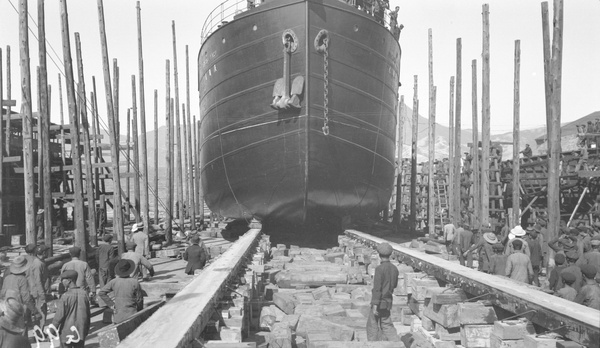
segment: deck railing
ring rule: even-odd
[[[235,16],[241,13],[252,9],[259,6],[268,0],[226,0],[219,4],[207,17],[201,31],[201,42],[203,43],[214,31],[233,20]],[[390,22],[389,10],[384,10],[383,23],[382,23],[387,29],[392,30]],[[355,0],[338,0],[352,6],[356,6]],[[377,20],[376,15],[373,20]]]

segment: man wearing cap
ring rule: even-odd
[[[585,279],[585,284],[578,293],[574,301],[585,306],[596,309],[596,310],[600,310],[600,286],[594,279],[596,275],[597,271],[596,267],[590,264],[586,264],[581,268],[583,275]]]
[[[191,241],[192,245],[187,248],[183,255],[183,259],[188,262],[185,269],[185,273],[189,275],[193,275],[195,270],[203,268],[206,262],[207,257],[204,248],[199,245],[200,241],[200,237],[197,235],[191,236]]]
[[[543,236],[538,233],[538,229],[532,226],[527,228],[527,235],[524,239],[527,243],[529,247],[530,251],[530,258],[532,266],[533,272],[533,277],[532,281],[535,286],[540,286],[539,277],[540,270],[542,266],[544,258],[544,255],[542,250],[543,246]]]
[[[59,338],[62,346],[63,347],[83,348],[85,344],[85,340],[90,328],[90,306],[87,291],[78,286],[78,272],[74,270],[63,270],[60,276],[62,284],[67,290],[60,298],[56,305],[56,312],[52,322],[46,331],[51,338]]]
[[[114,323],[120,323],[136,313],[143,308],[143,299],[142,290],[137,278],[130,277],[135,270],[135,265],[133,261],[126,259],[122,259],[116,264],[115,271],[117,277],[108,282],[103,288],[98,291],[98,296],[110,307],[114,307]],[[107,294],[114,291],[114,301]]]
[[[0,347],[13,348],[30,348],[31,344],[26,336],[25,327],[23,322],[23,318],[25,314],[25,309],[18,299],[12,297],[8,297],[0,301],[0,310],[3,314],[0,318]]]
[[[397,285],[399,272],[397,268],[390,263],[389,259],[393,251],[391,245],[387,243],[380,243],[377,248],[382,263],[375,269],[372,294],[371,307],[366,328],[368,341],[376,341],[380,340],[398,342],[400,341],[395,328],[390,317],[390,311],[392,307],[393,296],[392,295],[393,291]]]
[[[49,288],[49,278],[47,269],[45,264],[41,259],[47,250],[45,245],[36,246],[35,244],[30,244],[25,247],[25,249],[30,266],[26,274],[31,295],[35,304],[37,312],[40,317],[40,327],[43,329],[45,325],[46,315],[46,293]]]
[[[463,257],[467,256],[474,251],[477,250],[479,256],[478,265],[478,270],[486,273],[490,273],[490,268],[491,258],[494,254],[492,246],[498,242],[496,235],[488,228],[483,228],[484,233],[483,238],[479,238],[479,241],[475,244],[471,246],[468,250],[463,253]]]
[[[577,264],[581,267],[588,264],[592,265],[598,270],[600,270],[600,236],[595,236],[597,237],[592,238],[590,242],[591,248],[590,250],[584,253],[582,257],[578,260]],[[596,278],[600,279],[598,276]],[[600,276],[600,271],[599,274]]]
[[[74,246],[69,249],[71,260],[63,265],[61,269],[61,273],[68,270],[72,270],[77,272],[78,276],[76,280],[77,284],[76,285],[77,287],[89,292],[95,297],[96,289],[95,281],[88,263],[84,261],[79,259],[82,250],[78,247]]]
[[[563,233],[558,237],[548,242],[548,246],[556,253],[562,252],[566,254],[567,252],[572,250],[576,252],[578,251],[577,243],[576,243],[579,232],[577,229],[568,229],[568,233],[565,233],[567,228],[566,227],[561,230]]]
[[[135,252],[136,244],[132,242],[128,242],[126,245],[127,252],[126,252],[121,255],[121,259],[127,259],[133,261],[135,265],[134,271],[131,277],[136,279],[142,274],[140,269],[142,266],[149,270],[150,276],[154,275],[153,265],[144,257]]]
[[[578,293],[581,288],[583,281],[583,276],[580,267],[575,264],[579,257],[579,255],[575,250],[570,250],[565,254],[567,263],[566,267],[561,273],[565,272],[569,272],[576,276],[576,280],[574,284],[573,283],[573,287]]]
[[[556,266],[551,270],[549,277],[549,288],[556,292],[564,286],[561,276],[562,271],[568,266],[564,265],[566,259],[564,253],[560,253],[555,255],[555,262]]]
[[[533,271],[529,257],[523,253],[522,249],[523,245],[523,240],[514,238],[512,245],[514,249],[514,253],[510,254],[507,259],[507,262],[505,272],[506,276],[517,281],[523,282],[529,284],[531,279],[533,275]]]
[[[514,240],[520,240],[522,245],[521,251],[530,258],[530,250],[527,242],[523,239],[526,235],[526,231],[519,225],[518,225],[513,228],[509,234],[509,240],[506,246],[505,251],[505,255],[510,255],[516,251],[513,246]]]
[[[563,283],[563,287],[557,291],[556,290],[555,296],[565,299],[569,301],[574,301],[577,295],[577,291],[572,287],[574,282],[576,281],[576,277],[570,272],[561,272],[561,278]]]
[[[501,243],[497,243],[492,246],[494,253],[490,259],[490,273],[497,275],[505,276],[506,263],[508,256],[503,254],[504,247]]]

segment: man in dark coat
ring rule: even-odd
[[[114,314],[114,323],[120,323],[136,313],[143,308],[143,299],[142,290],[137,278],[132,278],[131,276],[135,270],[135,263],[131,260],[123,259],[118,262],[115,268],[115,273],[117,274],[117,278],[111,280],[103,288],[98,291],[98,295],[109,307],[113,308]],[[114,292],[114,301],[107,295],[111,292]]]
[[[65,270],[60,275],[62,284],[67,290],[61,297],[56,306],[56,312],[52,322],[48,327],[47,332],[51,339],[59,338],[61,343],[61,347],[78,348],[83,348],[85,345],[85,340],[90,328],[90,305],[87,292],[77,285],[78,273],[74,270]]]
[[[0,348],[30,348],[31,346],[28,339],[24,334],[25,331],[24,322],[25,307],[21,304],[17,298],[9,297],[0,302],[0,310],[3,314],[0,318]]]
[[[183,256],[184,260],[188,261],[185,270],[185,274],[193,275],[195,270],[203,268],[206,262],[206,252],[203,247],[199,245],[200,241],[200,237],[198,235],[194,235],[191,239],[192,245],[187,248]]]

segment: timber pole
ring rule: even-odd
[[[128,225],[130,220],[131,214],[131,173],[132,173],[131,169],[133,161],[130,159],[132,158],[131,153],[131,123],[131,109],[128,108],[126,114],[126,120],[127,124],[126,143],[127,172],[126,181],[125,179],[126,190],[125,195],[126,193],[125,202],[126,202],[125,213],[126,217],[125,222]],[[135,167],[134,170],[135,173]]]
[[[154,152],[154,191],[155,195],[154,204],[154,224],[158,224],[159,218],[159,197],[158,180],[159,182],[158,173],[158,150],[159,146],[158,141],[158,91],[154,89],[154,145],[155,143]]]
[[[454,186],[455,168],[454,164],[455,152],[455,141],[456,143],[454,128],[454,97],[455,77],[451,75],[450,80],[449,105],[449,122],[450,140],[449,149],[450,157],[448,162],[449,166],[449,179],[447,184],[449,196],[448,203],[448,214],[452,221],[456,226],[460,221],[456,214],[456,206],[454,198],[457,194],[454,190]]]
[[[109,60],[104,20],[103,1],[98,0],[98,4],[99,26],[102,51],[103,71],[104,77],[107,108],[108,122],[110,126],[111,156],[113,180],[113,195],[114,199],[113,204],[113,218],[114,230],[118,236],[119,244],[119,255],[124,251],[124,241],[122,215],[122,202],[120,182],[120,177],[119,158],[118,154],[119,150],[119,135],[117,131],[117,123],[115,119],[115,110],[113,102],[109,64]]]
[[[428,30],[428,55],[429,89],[429,138],[428,181],[428,232],[431,238],[435,233],[435,206],[434,183],[433,179],[435,175],[435,107],[435,88],[433,82],[433,53],[432,30],[430,27]]]
[[[201,120],[197,121],[194,115],[194,126],[197,132],[196,143],[196,183],[197,181],[196,190],[197,197],[196,201],[198,206],[198,213],[202,226],[204,223],[204,203],[202,181],[201,182],[202,176],[201,155],[202,143],[203,139],[201,133]]]
[[[87,109],[85,83],[85,77],[83,68],[83,64],[81,52],[81,45],[79,33],[75,33],[76,53],[79,77],[78,86],[78,94],[79,98],[78,107],[81,118],[81,122],[83,134],[83,140],[85,160],[85,175],[86,193],[88,204],[88,214],[89,240],[92,246],[97,246],[96,215],[95,202],[93,184],[92,156],[90,147],[89,124],[87,114]]]
[[[190,211],[191,207],[190,204],[191,200],[190,196],[189,183],[190,178],[188,176],[188,158],[187,137],[186,114],[186,110],[185,103],[181,103],[181,118],[183,129],[183,135],[179,134],[183,145],[179,147],[181,148],[183,147],[182,158],[182,171],[184,195],[184,203],[187,209],[184,209],[186,216],[191,216]],[[191,224],[193,227],[193,219]]]
[[[170,94],[170,61],[166,59],[166,88],[165,99],[167,131],[167,149],[166,153],[167,173],[167,180],[168,184],[167,189],[167,193],[166,223],[165,234],[167,245],[171,244],[173,240],[172,235],[173,207],[173,175],[172,171],[173,167],[173,126],[171,110],[172,110],[172,104]]]
[[[490,112],[490,57],[489,22],[489,4],[483,4],[483,39],[482,62],[482,150],[481,173],[481,197],[482,201],[481,224],[485,226],[489,226],[489,217],[490,171],[489,159],[490,145],[490,121],[491,117]]]
[[[133,143],[134,148],[133,153],[134,191],[134,209],[136,223],[141,222],[141,216],[140,212],[141,204],[141,192],[140,181],[141,177],[139,140],[138,125],[137,121],[138,117],[137,115],[136,90],[136,80],[134,75],[131,76],[132,90],[132,118],[131,122]],[[128,159],[129,163],[132,159]]]
[[[472,139],[473,145],[471,149],[472,151],[472,169],[473,185],[472,183],[473,191],[473,202],[474,218],[473,223],[475,228],[481,228],[481,207],[480,178],[481,180],[480,171],[479,142],[479,137],[477,95],[477,60],[473,59],[472,62],[472,126],[473,129],[472,134]]]
[[[173,65],[175,96],[175,121],[174,119],[175,126],[173,130],[175,133],[176,148],[175,171],[177,185],[176,186],[177,191],[178,213],[179,222],[183,227],[184,220],[185,218],[183,180],[182,169],[181,135],[180,124],[179,101],[178,72],[176,42],[176,36],[175,21],[172,21],[173,51]]]
[[[19,5],[19,26],[20,48],[20,59],[22,102],[21,104],[23,147],[24,181],[25,203],[26,240],[27,244],[36,242],[36,226],[34,186],[33,151],[32,144],[32,113],[31,90],[31,81],[29,59],[28,15],[27,0],[20,0]]]
[[[520,163],[519,158],[520,140],[519,135],[520,137],[520,40],[515,40],[514,65],[514,79],[513,124],[513,157],[512,204],[512,216],[513,224],[511,227],[515,226],[519,220],[520,208]]]
[[[61,128],[60,132],[61,138],[61,169],[62,177],[63,193],[69,193],[69,188],[68,181],[66,171],[63,167],[66,163],[66,144],[64,126],[64,110],[62,88],[62,81],[60,72],[58,75],[59,91],[59,102],[60,120]],[[62,220],[63,215],[62,208],[58,208],[61,209],[59,214]]]
[[[550,106],[551,116],[551,132],[549,136],[549,142],[551,145],[549,154],[548,189],[548,211],[549,223],[551,234],[550,239],[557,238],[561,218],[560,211],[560,174],[561,132],[560,126],[561,118],[561,100],[562,66],[563,34],[563,0],[554,0],[553,5],[553,24],[551,70],[551,75],[549,78],[552,93]]]
[[[12,134],[11,133],[11,116],[12,112],[11,95],[12,84],[11,81],[11,51],[10,46],[6,46],[6,76],[7,96],[8,104],[6,113],[7,117],[5,127],[6,134],[5,139],[6,152],[7,156],[10,156],[11,152],[10,146]]]
[[[455,148],[453,162],[454,160],[454,178],[453,185],[455,208],[455,212],[457,220],[461,218],[462,205],[461,188],[461,161],[462,157],[461,146],[461,126],[462,118],[461,120],[462,98],[462,39],[457,37],[456,44],[456,88],[455,92],[456,96],[455,107],[455,125],[454,130],[455,134],[454,141]]]
[[[45,17],[44,0],[38,0],[38,29],[40,80],[38,94],[40,98],[40,116],[41,124],[42,154],[43,158],[42,163],[43,171],[41,167],[37,173],[43,175],[43,191],[44,221],[44,240],[49,249],[49,255],[52,255],[52,220],[53,210],[51,186],[50,161],[50,137],[49,133],[50,121],[50,113],[47,71],[46,50],[45,25]],[[2,222],[0,220],[0,227]]]
[[[550,154],[551,147],[550,140],[550,136],[552,132],[551,123],[552,125],[551,102],[552,91],[551,80],[551,47],[550,40],[549,17],[548,1],[541,2],[542,21],[543,53],[544,79],[545,89],[546,122],[547,132],[546,140],[547,142],[547,153]]]
[[[140,110],[140,123],[141,143],[139,148],[140,156],[140,165],[139,169],[141,184],[141,214],[142,220],[144,224],[144,233],[149,234],[149,190],[147,148],[146,128],[145,99],[144,73],[143,60],[142,40],[141,17],[141,12],[140,1],[137,1],[136,7],[137,11],[138,50],[139,80]]]
[[[415,233],[417,229],[416,222],[417,198],[416,188],[417,184],[416,175],[417,177],[417,148],[418,126],[418,76],[415,74],[414,79],[413,111],[412,116],[412,138],[411,167],[411,183],[410,190],[411,198],[410,202],[411,206],[410,213],[410,232]]]
[[[66,0],[61,0],[62,37],[63,47],[63,55],[65,71],[68,108],[70,123],[71,155],[73,166],[72,172],[73,176],[74,210],[75,229],[74,238],[75,238],[74,245],[81,248],[81,260],[87,260],[86,245],[86,234],[84,214],[83,189],[82,179],[81,156],[79,145],[80,144],[79,123],[77,112],[77,104],[75,87],[74,86],[75,82],[72,63],[67,5]]]
[[[187,128],[189,132],[187,137],[188,145],[188,151],[187,151],[189,167],[188,168],[188,175],[189,179],[188,183],[189,191],[188,198],[189,196],[189,208],[191,215],[191,220],[192,230],[196,230],[196,220],[197,212],[195,188],[196,187],[193,174],[194,170],[193,160],[192,139],[191,107],[190,94],[190,83],[189,60],[189,54],[188,45],[185,46],[186,58],[186,91],[187,113],[186,115],[187,119]]]
[[[404,120],[406,115],[406,111],[404,101],[404,95],[402,95],[399,102],[398,107],[397,113],[398,117],[398,139],[397,144],[398,152],[396,161],[397,161],[396,191],[396,209],[394,217],[396,225],[396,229],[399,233],[400,230],[402,217],[402,195],[403,161],[403,152],[404,130]]]

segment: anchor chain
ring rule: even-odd
[[[323,54],[324,66],[324,99],[323,103],[324,109],[324,124],[322,130],[324,135],[329,135],[329,111],[328,107],[329,101],[328,102],[329,88],[329,59],[328,45],[329,39],[327,30],[321,30],[317,35],[314,42],[315,48],[318,52]]]

